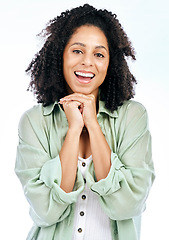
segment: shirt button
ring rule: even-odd
[[[82,210],[80,213],[80,216],[84,216],[84,212]]]
[[[85,161],[84,163],[83,161],[82,166],[85,167],[86,165]]]
[[[84,182],[86,185],[86,179],[84,177]]]
[[[85,200],[86,199],[86,195],[82,195],[82,199]]]
[[[82,228],[79,228],[78,231],[80,234],[82,232]]]

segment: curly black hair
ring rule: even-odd
[[[137,83],[135,78],[131,73],[127,63],[127,57],[131,57],[135,61],[135,53],[131,43],[118,20],[116,15],[106,10],[98,10],[86,3],[85,5],[71,9],[61,13],[61,15],[49,21],[45,29],[41,32],[41,36],[45,37],[45,42],[41,50],[36,55],[26,70],[27,73],[31,75],[31,81],[27,90],[33,91],[36,96],[38,103],[42,103],[44,107],[53,103],[68,94],[67,93],[65,81],[63,73],[63,54],[65,47],[72,35],[76,30],[79,27],[83,25],[93,25],[100,28],[104,33],[108,42],[110,58],[109,65],[106,77],[103,83],[100,87],[100,99],[105,101],[105,106],[112,111],[116,110],[126,100],[128,100],[134,97],[134,85]]]

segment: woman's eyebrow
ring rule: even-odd
[[[76,42],[71,45],[71,46],[75,45],[79,45],[85,47],[86,47],[86,45],[80,42]]]
[[[106,47],[101,45],[95,47],[96,49],[101,48],[106,49],[104,50],[108,51]]]
[[[83,46],[81,47],[85,47],[87,46],[83,43],[80,42],[76,42],[71,45],[71,46],[78,45]],[[106,47],[102,45],[99,45],[95,47],[95,49],[102,48],[106,50],[107,51],[108,51]]]

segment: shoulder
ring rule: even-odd
[[[36,105],[29,109],[24,112],[21,117],[20,122],[22,122],[27,120],[28,122],[28,120],[31,121],[39,121],[43,116],[43,107],[40,103],[39,105]]]
[[[24,112],[21,117],[19,123],[19,133],[27,131],[27,133],[30,129],[34,129],[34,131],[39,130],[42,125],[44,125],[44,113],[43,115],[44,110],[43,106],[40,104],[38,105],[36,105],[29,109]]]
[[[132,114],[137,115],[142,115],[147,113],[147,111],[144,105],[139,102],[132,100],[127,100],[129,101],[125,101],[122,106],[119,107],[117,111],[119,115],[123,114],[123,115],[125,114],[134,115]]]
[[[122,122],[125,123],[126,127],[129,123],[137,124],[136,123],[140,122],[140,124],[144,125],[148,123],[148,116],[147,111],[143,104],[142,104],[139,102],[132,100],[127,100],[129,101],[125,101],[122,106],[119,107],[117,111],[118,115],[118,121],[122,123]]]
[[[120,110],[127,111],[134,110],[140,112],[145,112],[146,110],[145,106],[141,103],[133,100],[128,100],[127,102],[126,100],[120,108]]]

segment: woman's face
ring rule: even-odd
[[[63,55],[63,72],[67,85],[68,94],[72,93],[93,94],[97,96],[99,87],[103,82],[106,76],[109,63],[109,50],[107,41],[106,37],[100,28],[93,26],[84,25],[84,26],[79,27],[71,37],[68,43],[65,48]]]

